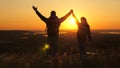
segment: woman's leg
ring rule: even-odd
[[[82,41],[82,43],[79,42],[79,46],[80,52],[79,50],[80,55],[80,59],[83,60],[87,59],[86,58],[86,52],[85,45]]]

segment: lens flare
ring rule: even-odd
[[[49,44],[45,44],[43,48],[41,49],[44,51],[48,50],[50,48]]]
[[[47,44],[45,44],[45,49],[49,49],[49,45]]]

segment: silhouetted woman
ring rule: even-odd
[[[80,57],[82,60],[86,58],[85,44],[85,43],[87,40],[87,38],[90,42],[91,40],[91,36],[90,27],[88,23],[87,24],[87,19],[85,17],[81,17],[81,24],[73,13],[73,17],[76,19],[76,23],[78,27],[77,38],[80,51],[79,54],[80,52]]]

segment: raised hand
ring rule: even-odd
[[[35,11],[37,10],[37,7],[33,6],[32,6]]]
[[[73,10],[70,10],[71,13],[73,13]]]
[[[73,11],[74,10],[70,10],[71,14],[72,12],[73,17],[75,17],[75,15]]]

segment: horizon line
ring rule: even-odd
[[[3,29],[1,30],[0,28],[0,31],[46,31],[44,30],[40,30],[42,29],[39,30],[34,29],[36,30],[32,29],[34,30],[27,29]],[[60,31],[73,31],[73,30],[77,31],[77,29],[60,29]],[[90,29],[93,30],[120,30],[120,29]]]

